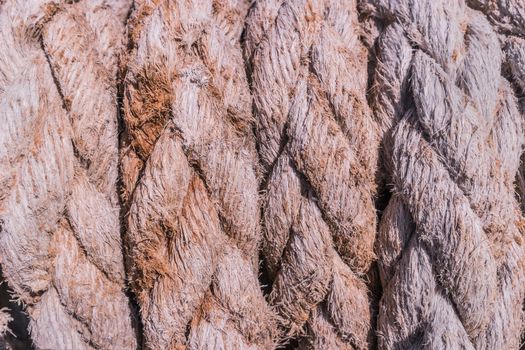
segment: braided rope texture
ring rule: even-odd
[[[265,198],[263,205],[264,236],[262,249],[272,283],[270,302],[280,316],[281,342],[291,338],[299,338],[303,347],[317,349],[336,349],[367,348],[371,317],[368,289],[363,278],[369,269],[374,256],[373,249],[375,234],[375,211],[372,198],[375,192],[374,171],[376,165],[378,132],[370,114],[365,96],[367,80],[367,53],[360,41],[355,1],[301,1],[263,0],[255,3],[247,19],[245,43],[245,55],[251,76],[259,154],[263,169]]]
[[[275,334],[274,316],[263,296],[258,279],[258,251],[260,236],[257,156],[252,128],[251,101],[240,46],[240,38],[248,3],[241,0],[216,1],[204,0],[178,1],[156,0],[136,0],[128,28],[130,50],[127,58],[123,101],[125,125],[122,162],[124,188],[123,195],[127,208],[127,241],[130,263],[130,283],[140,305],[146,349],[273,349]]]
[[[520,0],[177,0],[0,0],[0,276],[26,311],[34,349],[236,349],[519,349],[524,328],[525,270],[525,166],[521,163],[525,142],[525,4]],[[19,311],[0,308],[0,347],[24,347],[11,332]],[[374,300],[376,259],[382,291],[381,301]]]
[[[35,347],[41,349],[135,349],[136,343],[129,301],[124,292],[125,280],[120,234],[117,189],[118,151],[116,91],[116,56],[125,16],[122,9],[131,4],[125,1],[81,1],[75,4],[44,0],[9,0],[2,2],[0,9],[0,116],[0,180],[1,184],[0,205],[0,254],[3,273],[13,290],[25,305],[30,319],[30,331]]]
[[[378,250],[381,277],[384,292],[380,305],[377,330],[380,349],[428,348],[438,349],[517,349],[523,324],[522,305],[525,285],[523,265],[523,220],[514,193],[514,185],[524,141],[523,122],[511,84],[502,76],[503,54],[498,37],[487,16],[459,0],[433,1],[404,1],[374,0],[368,3],[373,13],[385,23],[377,42],[377,63],[374,80],[376,91],[371,103],[383,129],[386,158],[394,193],[382,217],[379,229]]]
[[[469,5],[481,11],[486,14],[495,30],[499,35],[501,44],[505,54],[503,63],[506,74],[506,78],[510,80],[520,99],[519,107],[522,115],[525,119],[525,100],[523,99],[525,91],[525,7],[523,2],[517,1],[494,0],[490,1],[470,0]],[[522,163],[518,177],[518,190],[521,200],[521,207],[523,212],[525,212],[525,171],[524,160],[522,156]]]
[[[505,76],[511,83],[519,99],[519,108],[523,119],[525,119],[525,22],[525,7],[522,1],[516,1],[494,0],[490,1],[470,0],[469,5],[482,11],[490,20],[493,27],[500,37],[500,42],[505,54],[503,63]],[[522,212],[525,212],[525,155],[522,155],[521,164],[517,180],[517,188],[520,199]],[[525,128],[520,131],[525,134]]]

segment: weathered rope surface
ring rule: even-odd
[[[436,1],[430,0],[370,0],[374,13],[387,23],[378,40],[378,61],[375,74],[376,95],[373,106],[386,134],[386,150],[394,193],[380,223],[378,252],[384,293],[380,306],[378,324],[379,347],[385,349],[428,348],[433,349],[517,349],[523,322],[522,306],[525,283],[523,264],[523,220],[514,196],[514,182],[524,141],[523,122],[518,110],[516,99],[507,81],[501,77],[502,54],[498,39],[486,17],[459,0]]]
[[[500,42],[505,52],[504,69],[507,78],[513,83],[513,87],[520,100],[519,105],[523,120],[525,117],[525,4],[521,1],[495,0],[479,1],[481,0],[470,0],[469,5],[479,9],[487,15],[496,31],[500,34]],[[525,154],[522,154],[521,164],[517,178],[517,189],[521,205],[522,212],[525,212]],[[525,127],[520,131],[525,135]],[[523,328],[522,330],[522,340],[523,338]]]
[[[521,1],[497,0],[469,0],[469,5],[485,13],[491,22],[494,28],[500,35],[500,42],[505,52],[504,65],[504,70],[506,70],[506,77],[514,84],[514,88],[520,98],[520,110],[525,119],[525,11],[525,4]],[[522,163],[518,177],[517,185],[521,203],[522,211],[525,212],[525,163],[522,157]]]
[[[525,118],[525,27],[516,28],[512,27],[513,31],[503,32],[501,42],[503,43],[506,56],[505,65],[510,76],[510,80],[514,83],[515,89],[517,89],[520,97],[520,108],[523,118]],[[525,212],[525,155],[523,155],[517,183],[518,191],[520,198],[522,212]],[[521,15],[522,19],[525,15],[523,12]],[[525,129],[521,132],[525,133]]]
[[[124,198],[129,211],[127,241],[129,251],[131,284],[140,304],[146,348],[159,349],[274,349],[274,317],[262,294],[257,277],[258,247],[260,239],[256,144],[252,132],[251,102],[239,42],[248,4],[241,0],[222,1],[200,0],[184,1],[136,0],[129,26],[130,48],[124,90],[125,129],[122,164],[124,179]]]
[[[45,0],[6,0],[0,6],[0,169],[0,223],[0,256],[4,275],[14,291],[26,305],[29,316],[32,340],[38,349],[134,349],[136,345],[128,299],[123,290],[125,283],[116,188],[118,164],[118,151],[115,78],[116,74],[115,53],[119,46],[118,39],[123,29],[123,16],[118,17],[112,6],[125,7],[126,1],[81,1],[74,4]]]
[[[374,182],[377,148],[377,131],[370,115],[365,97],[367,80],[366,51],[358,39],[359,26],[355,1],[304,1],[262,0],[256,2],[248,17],[245,42],[245,53],[251,75],[257,130],[258,149],[265,175],[263,212],[264,230],[263,252],[273,284],[270,301],[280,314],[281,341],[298,336],[305,347],[319,349],[367,348],[371,319],[367,286],[362,277],[368,270],[374,256],[375,214],[372,198],[375,190]]]

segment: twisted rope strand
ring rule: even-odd
[[[511,80],[511,87],[519,98],[519,107],[522,117],[521,122],[514,123],[502,120],[510,139],[522,137],[525,132],[523,121],[525,113],[525,105],[523,101],[523,94],[525,90],[525,29],[523,25],[525,21],[525,12],[519,1],[506,1],[497,0],[493,1],[469,1],[469,5],[482,11],[489,19],[494,28],[500,35],[500,43],[505,53],[503,71],[507,79]],[[509,283],[519,283],[523,278],[523,258],[518,250],[514,249],[509,255],[513,259],[504,280],[510,290],[516,292],[516,298],[520,297],[520,289],[513,288]],[[525,169],[522,162],[517,178],[518,192],[520,196],[522,213],[525,209],[524,195],[525,191]],[[508,305],[504,305],[506,310],[514,310],[513,319],[519,319],[521,314],[512,308],[513,295],[505,300]],[[514,330],[518,328],[512,324],[500,322],[498,326],[503,331],[507,328]],[[514,113],[512,105],[509,101],[505,107],[508,114]],[[513,183],[512,173],[505,173],[507,183]],[[523,320],[519,329],[523,334]],[[507,193],[506,200],[510,202],[512,200]],[[512,276],[510,271],[515,272],[519,277]],[[508,216],[508,212],[501,212],[502,216]],[[502,133],[499,140],[505,140]],[[513,169],[511,163],[508,168]],[[503,147],[507,143],[502,143]],[[517,150],[513,150],[517,155]]]
[[[356,4],[352,2],[332,1],[287,1],[266,0],[256,2],[248,17],[245,41],[245,54],[251,74],[257,131],[258,150],[267,180],[265,187],[266,194],[263,206],[264,232],[263,251],[273,285],[270,300],[281,316],[282,341],[298,336],[307,348],[366,348],[371,319],[366,285],[360,276],[368,270],[373,258],[375,215],[372,200],[374,190],[373,179],[377,148],[376,128],[370,117],[365,97],[366,81],[366,52],[359,40]]]
[[[136,1],[128,30],[131,39],[124,95],[125,127],[124,154],[122,160],[125,187],[123,195],[129,208],[128,227],[128,242],[131,264],[131,283],[140,303],[146,347],[173,349],[269,349],[274,347],[273,315],[262,295],[256,273],[259,236],[256,156],[251,124],[249,92],[242,64],[239,40],[243,17],[247,9],[244,1],[220,1],[197,0],[185,2],[157,1]]]
[[[500,35],[500,42],[505,53],[504,68],[505,75],[513,84],[513,88],[520,99],[520,110],[522,115],[525,115],[525,105],[523,101],[523,94],[525,90],[525,28],[523,24],[525,23],[525,14],[523,6],[517,1],[494,0],[496,1],[469,1],[469,5],[478,9],[485,13],[490,20],[494,28]],[[518,192],[520,196],[522,211],[525,211],[525,168],[522,166],[518,175],[517,182]]]
[[[90,25],[86,20],[86,2],[69,5],[58,2],[33,0],[29,1],[10,1],[3,4],[0,18],[3,47],[8,48],[0,59],[3,120],[1,135],[2,182],[5,186],[2,195],[2,230],[0,248],[4,273],[15,292],[27,306],[33,343],[39,348],[62,348],[91,349],[106,348],[130,349],[136,347],[128,300],[123,291],[124,275],[116,198],[117,155],[116,104],[114,89],[115,66],[99,64],[98,25],[112,28],[116,37],[123,25],[111,22],[112,7],[105,6],[106,13]],[[115,55],[118,46],[116,42],[105,47],[107,57]]]
[[[379,236],[379,254],[384,293],[380,308],[378,328],[381,348],[405,348],[409,347],[490,349],[497,348],[517,348],[522,321],[521,304],[523,297],[521,262],[523,257],[522,234],[519,230],[521,219],[513,193],[513,180],[517,171],[523,139],[518,130],[522,127],[515,99],[506,81],[500,76],[501,52],[497,37],[483,15],[466,7],[462,1],[416,2],[371,1],[380,17],[395,19],[380,35],[378,61],[375,79],[378,86],[390,79],[388,94],[374,98],[374,108],[378,119],[382,119],[387,140],[386,149],[395,192],[382,219]]]

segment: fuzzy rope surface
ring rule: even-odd
[[[21,1],[3,1],[0,10],[0,39],[3,52],[0,56],[0,100],[1,110],[0,151],[2,192],[0,196],[2,210],[1,214],[0,255],[4,275],[17,296],[25,303],[29,315],[32,340],[38,349],[132,349],[137,346],[128,299],[123,291],[125,283],[116,190],[118,157],[115,80],[116,67],[114,57],[118,48],[123,18],[117,19],[111,6],[102,1],[84,1],[71,5],[60,2],[39,0]]]
[[[375,8],[375,14],[387,23],[379,38],[375,85],[378,90],[373,101],[373,107],[385,133],[385,151],[394,189],[394,194],[382,218],[379,231],[379,257],[384,294],[380,306],[378,325],[379,346],[385,349],[425,348],[500,349],[518,349],[523,320],[522,305],[524,295],[523,246],[523,221],[514,194],[514,182],[524,141],[523,124],[514,94],[508,83],[501,75],[502,52],[496,35],[485,15],[471,9],[462,1],[385,1],[369,1]]]
[[[129,251],[131,285],[140,303],[146,347],[158,349],[274,349],[274,316],[263,297],[257,277],[258,244],[260,240],[257,162],[252,126],[250,95],[243,67],[239,41],[247,5],[244,1],[144,1],[136,1],[128,29],[131,49],[128,56],[124,90],[125,134],[123,145],[122,167],[124,176],[124,196],[128,212],[127,242]]]
[[[251,77],[256,119],[258,148],[265,175],[263,212],[264,226],[263,252],[273,284],[270,300],[280,314],[281,341],[296,337],[307,348],[367,348],[371,318],[367,287],[362,277],[368,270],[374,256],[375,214],[372,199],[375,190],[374,177],[377,149],[377,128],[371,119],[366,100],[366,51],[358,39],[359,26],[355,1],[292,1],[264,0],[256,2],[247,19],[245,52]]]

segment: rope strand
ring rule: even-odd
[[[372,201],[377,148],[377,128],[370,117],[365,97],[366,83],[366,51],[358,39],[359,25],[354,1],[288,1],[266,0],[256,2],[248,17],[245,42],[245,55],[251,76],[256,122],[258,147],[265,178],[263,212],[264,229],[263,252],[273,284],[270,300],[280,314],[281,341],[286,342],[290,338],[299,338],[306,348],[364,348],[368,346],[371,317],[368,289],[362,277],[368,270],[374,257],[375,215]]]
[[[2,231],[0,237],[0,254],[5,277],[14,291],[27,306],[32,340],[37,348],[114,349],[132,349],[136,347],[129,302],[123,290],[125,282],[116,196],[117,166],[117,136],[114,56],[119,46],[118,41],[104,44],[102,27],[109,30],[111,36],[118,37],[123,25],[111,22],[113,8],[97,1],[104,14],[89,21],[91,8],[84,2],[69,5],[61,2],[40,0],[22,1],[13,0],[3,3],[0,18],[2,45],[6,50],[0,59],[0,86],[3,117],[0,144],[2,167]],[[102,49],[107,59],[101,58]]]
[[[239,43],[243,19],[247,9],[244,1],[220,1],[197,0],[186,2],[156,1],[136,1],[128,29],[131,40],[124,94],[125,139],[122,163],[125,187],[124,196],[129,209],[127,237],[131,263],[131,285],[140,302],[146,347],[169,349],[269,349],[274,347],[274,316],[263,297],[257,278],[258,243],[260,234],[258,208],[258,186],[255,144],[251,130],[250,100]]]
[[[523,274],[520,266],[523,258],[522,219],[513,195],[513,181],[517,171],[523,142],[522,123],[512,91],[500,72],[502,57],[498,39],[484,15],[469,8],[461,1],[393,2],[395,1],[371,1],[377,17],[390,21],[378,39],[378,62],[375,74],[375,86],[387,86],[387,94],[375,93],[373,103],[376,116],[384,127],[386,156],[394,188],[394,193],[380,223],[378,252],[384,293],[380,306],[378,326],[380,348],[401,349],[412,347],[480,349],[518,348],[522,320]]]

